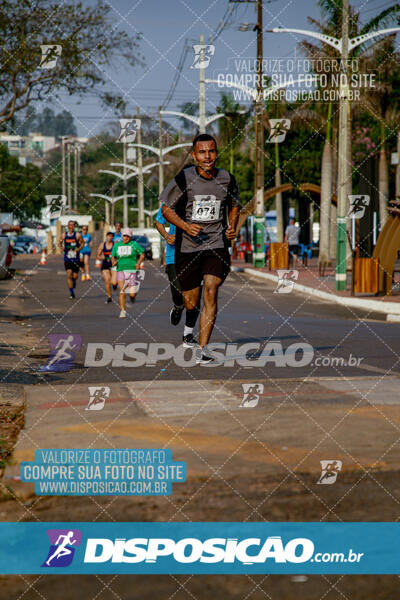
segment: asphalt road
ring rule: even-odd
[[[192,351],[182,352],[181,344],[184,318],[176,328],[169,324],[171,301],[168,280],[156,261],[146,263],[145,278],[135,304],[128,303],[128,317],[120,320],[116,292],[112,304],[107,305],[101,275],[93,266],[91,282],[78,282],[76,300],[69,299],[62,259],[57,256],[49,259],[45,267],[39,266],[34,258],[18,257],[14,265],[22,276],[15,279],[23,302],[24,321],[38,337],[38,344],[30,356],[34,369],[45,364],[49,354],[48,334],[81,335],[81,349],[76,352],[73,368],[67,372],[40,375],[37,382],[72,383],[118,382],[139,380],[224,379],[228,380],[243,379],[248,380],[327,377],[351,378],[366,375],[391,375],[400,373],[400,325],[386,322],[379,316],[317,300],[294,292],[287,294],[274,294],[274,285],[240,273],[231,273],[220,291],[218,316],[211,342],[220,345],[216,350],[221,360],[212,366],[193,366]]]

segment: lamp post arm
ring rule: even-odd
[[[134,143],[130,143],[130,146],[133,147],[137,147],[149,150],[152,152],[153,152],[159,156],[160,154],[160,152],[158,148],[145,144]]]
[[[97,172],[101,173],[105,173],[113,175],[117,177],[122,180],[124,179],[124,175],[113,171],[107,170],[100,170]]]
[[[219,114],[212,115],[208,117],[206,117],[206,126],[220,118],[227,116],[223,113],[217,113]]]
[[[306,35],[317,39],[329,45],[337,50],[341,53],[342,51],[342,40],[320,33],[312,31],[292,28],[281,28],[276,28],[264,30],[267,32],[278,33],[297,33],[301,35]]]
[[[161,114],[165,114],[177,116],[181,117],[193,122],[194,123],[198,126],[199,126],[199,118],[192,115],[188,115],[188,114],[176,111],[163,111],[162,109]]]
[[[400,31],[400,26],[395,28],[390,28],[378,31],[375,31],[358,36],[349,40],[349,48],[348,46],[349,52],[366,41],[374,38],[381,35],[398,32]]]
[[[176,149],[189,146],[193,146],[191,142],[186,142],[184,143],[176,144],[172,146],[167,147],[162,149],[162,155],[164,155]]]

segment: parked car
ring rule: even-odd
[[[13,242],[13,246],[12,250],[14,255],[24,253],[28,253],[39,252],[41,249],[41,243],[32,236],[23,236],[25,235],[14,238]]]
[[[150,242],[147,236],[142,235],[142,236],[133,235],[132,240],[136,241],[145,251],[145,258],[149,260],[153,259],[152,247]]]
[[[0,279],[4,279],[10,276],[9,266],[11,266],[12,258],[12,248],[9,237],[4,234],[0,234]]]

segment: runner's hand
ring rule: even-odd
[[[199,225],[191,223],[192,224],[188,224],[187,227],[186,231],[190,236],[195,237],[201,232],[203,228]]]
[[[168,234],[166,238],[167,243],[171,245],[175,244],[175,240],[176,238],[175,234]]]
[[[230,240],[235,239],[236,235],[236,230],[234,229],[230,226],[229,225],[225,232],[226,237]]]

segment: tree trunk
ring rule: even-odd
[[[284,233],[282,198],[282,193],[278,192],[275,197],[276,211],[277,235],[277,242],[283,242],[284,238]],[[281,177],[279,155],[279,146],[275,141],[275,186],[277,187],[281,185]]]
[[[331,211],[330,228],[330,260],[336,260],[336,256],[337,248],[336,250],[337,238],[337,206],[331,204],[330,211]],[[337,198],[337,179],[338,175],[337,171],[338,167],[337,152],[337,128],[333,128],[332,145],[332,193],[335,193]]]
[[[330,238],[331,206],[332,184],[333,166],[332,147],[329,139],[326,138],[323,150],[321,168],[321,186],[320,209],[320,223],[319,246],[319,262],[320,266],[329,264],[330,258]]]
[[[351,105],[349,102],[348,119],[348,130],[349,134],[348,151],[347,157],[348,167],[347,193],[346,204],[346,211],[345,213],[347,217],[349,212],[349,208],[350,204],[349,197],[352,193],[352,141],[351,134],[352,128],[351,109]],[[352,249],[349,242],[349,235],[346,235],[346,267],[347,271],[351,271],[353,267]],[[351,239],[352,229],[352,219],[347,218],[346,228],[349,234]]]
[[[397,154],[398,162],[396,166],[395,175],[395,197],[396,199],[400,199],[400,131],[398,131],[397,136]]]
[[[379,208],[380,230],[383,228],[387,219],[387,207],[389,194],[388,189],[388,169],[386,152],[384,146],[381,146],[379,158]]]

